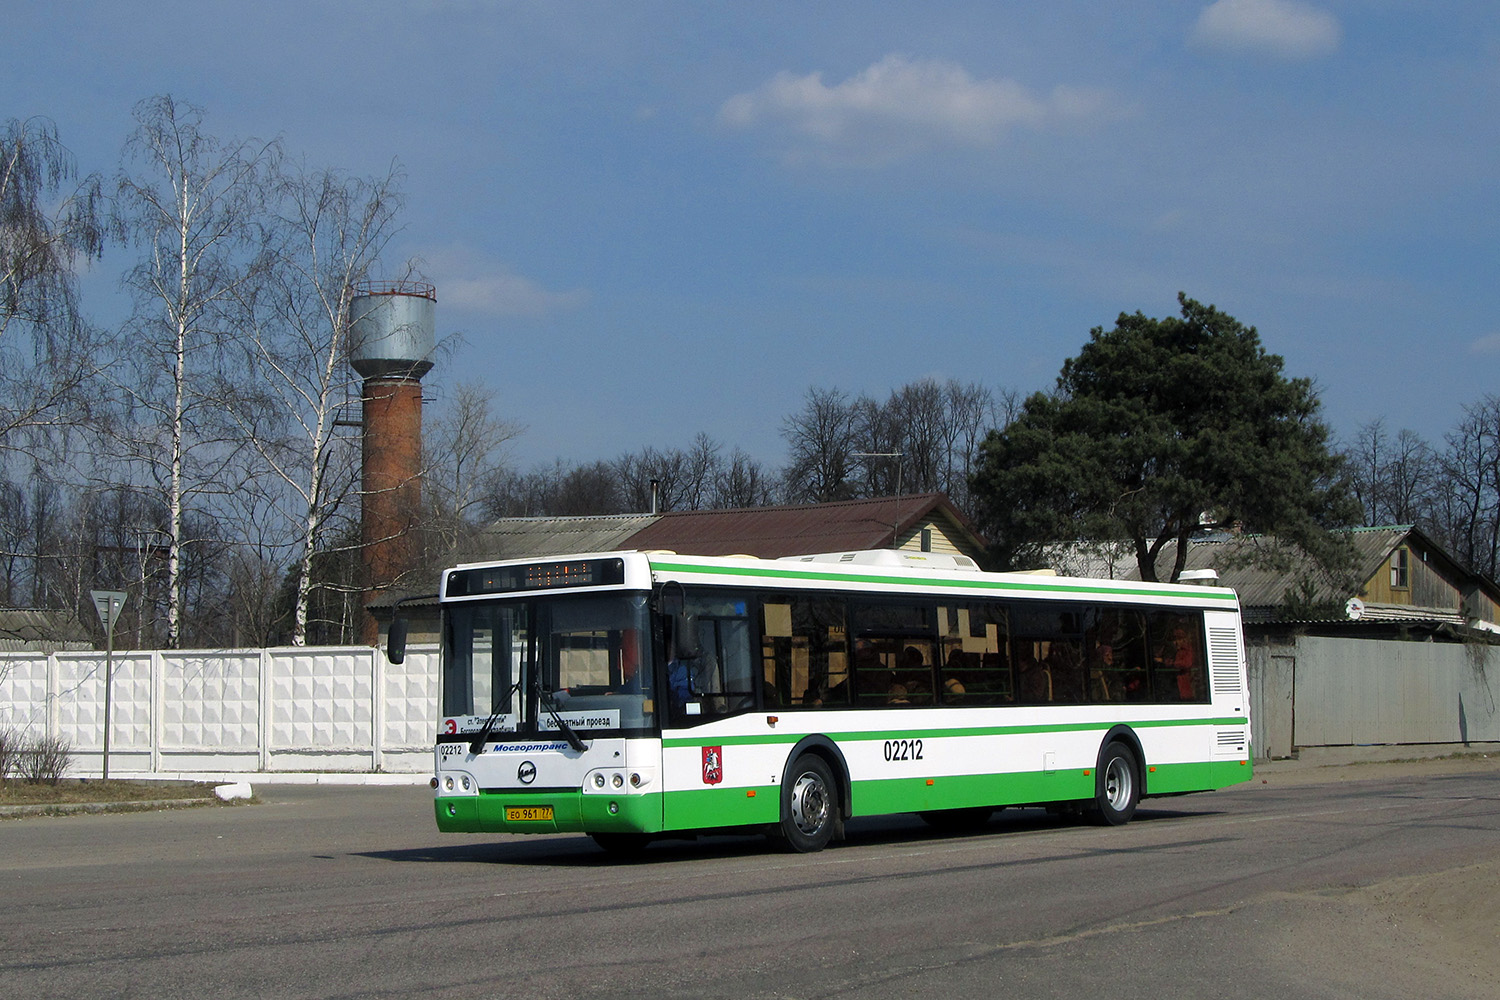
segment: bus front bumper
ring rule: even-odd
[[[576,789],[540,790],[523,792],[481,789],[476,795],[437,795],[434,805],[437,825],[441,832],[468,833],[503,833],[622,832],[656,833],[662,830],[662,801],[660,793],[624,794],[616,795],[586,794]]]

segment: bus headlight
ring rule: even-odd
[[[615,773],[612,777],[612,783],[615,788],[622,788],[624,784],[624,779],[623,775],[619,773]]]
[[[605,788],[606,780],[604,774],[600,772],[596,772],[593,777],[593,783],[596,788],[601,789]]]

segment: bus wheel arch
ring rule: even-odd
[[[790,850],[805,853],[821,850],[832,840],[842,840],[850,799],[850,784],[848,766],[835,743],[823,736],[810,736],[799,742],[790,752],[782,774],[780,821],[775,830],[776,835]]]

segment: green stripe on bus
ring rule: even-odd
[[[610,797],[573,791],[537,792],[486,792],[477,796],[439,797],[434,806],[439,827],[443,832],[494,833],[631,832],[657,833],[735,827],[771,826],[779,822],[781,788],[775,784],[747,788],[717,786],[651,794]],[[856,817],[978,807],[998,807],[1093,799],[1097,778],[1091,768],[1066,768],[1053,771],[1029,771],[972,775],[939,775],[857,780],[851,782],[851,812]],[[1248,761],[1228,760],[1159,765],[1143,776],[1149,795],[1168,795],[1221,788],[1250,780],[1254,771]],[[552,821],[507,821],[506,808],[552,806]]]
[[[771,579],[927,587],[945,589],[1030,593],[1087,594],[1173,598],[1195,598],[1200,600],[1232,603],[1238,600],[1234,591],[1217,589],[1185,593],[1179,590],[1147,589],[1090,585],[965,578],[919,578],[890,575],[833,573],[775,567],[698,565],[661,562],[652,562],[652,571],[657,570],[708,575],[757,577]]]
[[[1104,733],[1118,725],[1133,729],[1195,727],[1244,727],[1248,721],[1242,716],[1209,719],[1121,721],[953,728],[930,728],[906,727],[848,732],[825,732],[821,734],[835,742],[914,738],[975,737],[1049,733]],[[691,748],[707,746],[787,745],[796,744],[810,734],[798,731],[794,732],[739,736],[723,735],[671,738],[663,739],[663,748]]]

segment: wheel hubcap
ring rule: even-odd
[[[1116,757],[1109,762],[1105,775],[1105,795],[1110,807],[1117,811],[1123,811],[1128,805],[1131,797],[1133,776],[1128,765],[1123,759]]]
[[[798,777],[793,786],[791,797],[791,812],[793,821],[799,830],[806,834],[813,834],[822,827],[828,815],[829,805],[826,787],[817,775],[807,773]]]

